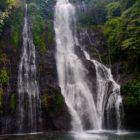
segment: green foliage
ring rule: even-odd
[[[0,88],[0,113],[2,113],[2,106],[4,93],[2,88]]]
[[[79,22],[83,25],[85,26],[89,26],[93,25],[102,24],[105,22],[106,18],[105,2],[101,0],[102,1],[93,0],[89,0],[88,2],[87,0],[87,5],[88,9],[87,10],[83,12],[84,11],[78,11]]]
[[[0,75],[0,83],[3,85],[7,85],[9,78],[8,72],[4,67],[2,70],[1,68]]]
[[[133,5],[136,1],[139,1],[137,0],[119,0],[119,1],[121,4],[121,9],[123,10],[127,9]]]
[[[139,54],[140,52],[140,37],[139,39],[140,31],[139,25],[140,23],[140,12],[139,8],[140,4],[139,2],[136,2],[133,6],[123,13],[121,23],[122,21],[122,28],[124,28],[123,39],[121,45],[123,50],[127,51],[128,53],[133,50],[134,51],[133,53]]]
[[[122,50],[126,50],[133,51],[133,50],[137,53],[135,54],[140,54],[140,46],[139,48],[140,44],[140,39],[137,37],[131,37],[127,39],[122,42]]]
[[[50,43],[51,41],[51,32],[50,27],[51,27],[45,19],[45,11],[44,7],[47,3],[47,1],[46,0],[42,0],[40,1],[36,0],[34,1],[30,1],[29,6],[29,11],[32,21],[32,28],[33,38],[35,45],[36,46],[42,49],[46,49],[47,37],[49,41],[47,42]]]
[[[39,13],[39,8],[36,3],[35,3],[32,2],[28,4],[28,8],[29,10],[30,16],[33,16],[31,17],[38,15]]]
[[[33,28],[32,26],[33,37],[35,45],[36,46],[41,48],[44,49],[46,48],[46,33],[44,32],[45,30],[45,23],[43,19],[41,18],[43,17],[38,16],[37,18],[37,15],[35,20],[33,20]]]
[[[112,18],[107,21],[104,26],[104,32],[105,36],[107,39],[107,43],[110,51],[108,52],[110,52],[111,60],[114,62],[118,60],[119,60],[121,54],[120,50],[120,46],[119,43],[120,45],[119,39],[122,35],[121,32],[121,28],[120,30],[121,26],[120,17],[115,17],[117,18]]]
[[[4,24],[5,24],[5,19],[9,17],[11,10],[19,5],[19,0],[0,0],[0,34],[2,32]]]
[[[107,40],[107,42],[112,62],[113,63],[119,62],[120,60],[123,65],[123,69],[126,74],[127,78],[132,79],[130,76],[135,77],[139,74],[140,68],[139,62],[140,60],[140,37],[139,39],[140,33],[140,26],[139,28],[140,22],[140,11],[139,9],[140,5],[140,1],[138,0],[118,0],[118,1],[111,3],[107,4],[107,9],[109,18],[108,19],[104,25],[104,33]],[[122,93],[124,96],[124,104],[129,107],[131,107],[140,106],[140,79],[133,78],[133,80],[130,80],[122,86]],[[122,13],[120,16],[116,10]],[[118,2],[120,2],[120,6],[119,4]]]
[[[14,45],[15,49],[18,47],[19,38],[20,34],[20,29],[22,25],[23,21],[24,14],[23,9],[23,7],[18,7],[20,8],[15,9],[12,13],[10,17],[9,17],[7,22],[8,22],[9,25],[11,30],[10,35],[11,33],[11,43]]]
[[[12,93],[10,97],[10,105],[11,113],[14,113],[16,108],[16,94],[14,93]]]
[[[0,11],[0,34],[3,30],[4,22],[5,20],[8,16],[8,12],[4,12]]]
[[[125,11],[124,11],[120,17],[114,18],[109,19],[105,24],[104,28],[104,32],[107,39],[108,44],[111,54],[112,58],[114,57],[116,58],[112,59],[116,61],[121,59],[127,63],[127,65],[135,66],[139,64],[137,63],[140,58],[139,56],[140,52],[140,37],[139,39],[140,34],[140,30],[139,26],[140,20],[140,13],[139,6],[140,8],[140,3],[137,1],[135,4]],[[131,62],[132,64],[129,63]],[[133,62],[135,63],[132,63]]]
[[[49,19],[52,19],[53,17],[53,10],[54,9],[50,8],[52,2],[48,0],[30,0],[29,2],[28,0],[29,6],[31,4],[33,8],[34,6],[34,10],[32,12],[34,15],[38,10],[38,13],[41,17]]]
[[[122,92],[124,95],[124,101],[127,106],[134,106],[139,105],[140,107],[140,79],[136,79],[138,80],[129,80],[122,88]]]
[[[7,7],[7,1],[5,0],[1,0],[0,3],[0,11],[5,11],[5,10]]]
[[[110,3],[106,6],[107,12],[108,19],[109,18],[117,16],[120,16],[121,12],[121,7],[119,2],[113,2],[111,3]]]
[[[32,27],[33,39],[36,47],[38,47],[44,50],[46,49],[46,44],[50,45],[52,43],[53,39],[53,28],[51,20],[48,20],[53,16],[51,15],[53,13],[52,11],[51,14],[50,14],[50,11],[48,7],[48,0],[31,0],[29,3],[28,1],[29,5],[29,11],[32,21]],[[46,20],[47,17],[47,22]]]
[[[129,8],[122,16],[123,18],[128,19],[123,22],[123,27],[125,27],[125,32],[127,33],[122,42],[122,46],[121,44],[123,50],[124,50],[127,55],[127,59],[132,63],[132,61],[134,65],[130,64],[134,67],[135,70],[138,65],[139,67],[138,69],[137,67],[137,72],[139,72],[140,68],[139,64],[140,56],[140,37],[139,39],[140,34],[140,30],[139,26],[140,22],[140,9],[139,11],[140,2],[136,2],[133,6],[134,7]]]

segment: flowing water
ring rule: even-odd
[[[122,128],[121,120],[123,119],[123,109],[122,98],[120,94],[120,85],[115,82],[111,73],[111,70],[104,65],[99,62],[95,60],[92,60],[89,55],[86,51],[83,51],[87,60],[91,61],[94,65],[96,70],[96,75],[97,97],[97,101],[96,106],[98,114],[99,122],[100,120],[100,123],[101,127],[104,120],[104,115],[106,110],[107,121],[107,125],[111,130],[111,125],[113,124],[114,118],[112,118],[114,113],[112,109],[115,109],[115,114],[116,116],[115,121],[116,119],[117,130],[123,129]]]
[[[18,118],[19,131],[22,132],[25,130],[30,131],[36,131],[37,127],[37,123],[39,104],[39,89],[36,77],[36,58],[35,47],[31,34],[31,30],[29,22],[28,13],[28,8],[26,3],[25,8],[25,13],[23,30],[22,35],[22,51],[21,58],[19,66],[18,77],[18,108],[17,112]]]
[[[72,117],[72,130],[75,131],[90,130],[95,129],[99,130],[103,128],[104,121],[107,128],[111,128],[111,122],[112,124],[111,118],[114,118],[114,113],[116,120],[116,128],[119,129],[121,128],[121,114],[120,114],[122,106],[122,100],[120,94],[120,87],[114,80],[110,70],[106,67],[97,61],[91,60],[89,55],[83,50],[86,59],[90,61],[94,64],[96,71],[96,77],[97,97],[96,102],[93,98],[93,92],[88,84],[87,80],[87,76],[88,70],[84,66],[79,56],[76,54],[75,49],[78,40],[76,36],[75,31],[72,30],[75,25],[75,9],[73,5],[67,0],[57,0],[55,11],[55,18],[54,23],[56,38],[56,60],[59,84],[66,103],[69,109],[69,111]],[[106,115],[106,120],[105,118]]]
[[[94,131],[92,132],[78,133],[47,133],[33,134],[17,135],[11,135],[0,136],[0,140],[139,140],[140,138],[140,133],[136,133],[132,132],[130,133],[126,132],[122,133],[119,134],[114,131],[106,131],[98,132]]]
[[[73,25],[75,21],[75,10],[72,4],[70,4],[68,0],[57,0],[57,3],[55,9],[55,19],[54,23],[56,36],[56,42],[57,46],[56,51],[56,59],[58,75],[59,83],[62,93],[65,98],[66,103],[72,116],[72,126],[74,131],[82,131],[86,126],[85,122],[87,123],[88,121],[88,125],[89,129],[100,129],[100,125],[98,119],[96,107],[92,96],[92,93],[86,81],[86,74],[85,74],[87,71],[83,65],[80,59],[76,54],[74,48],[75,50],[76,37],[71,28]]]

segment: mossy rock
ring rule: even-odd
[[[1,69],[0,74],[0,83],[3,85],[7,85],[9,80],[9,76],[8,72],[6,68],[2,68],[4,69]]]
[[[48,87],[50,88],[46,89],[41,98],[41,103],[42,101],[43,106],[47,107],[46,108],[51,106],[52,103],[55,107],[56,106],[55,110],[56,108],[56,110],[62,107],[64,104],[65,103],[64,98],[59,90],[60,89],[54,89],[56,88]]]
[[[16,94],[14,93],[13,92],[10,96],[10,107],[11,113],[14,113],[16,109]]]

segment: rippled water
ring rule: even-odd
[[[140,133],[136,132],[122,132],[118,133],[113,131],[99,131],[101,132],[93,131],[87,131],[89,132],[77,133],[41,133],[35,134],[37,133],[30,134],[26,134],[10,135],[6,135],[0,136],[0,140],[140,140]]]

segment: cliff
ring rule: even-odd
[[[90,53],[91,57],[112,68],[112,72],[116,81],[122,86],[122,95],[124,100],[125,122],[126,129],[140,129],[139,121],[140,112],[139,105],[140,107],[139,90],[139,60],[139,39],[137,39],[139,32],[138,28],[139,22],[138,15],[139,17],[139,12],[138,8],[139,4],[138,1],[131,2],[126,4],[126,7],[122,7],[123,10],[118,12],[119,7],[117,6],[113,9],[113,13],[110,13],[112,9],[111,5],[108,5],[108,12],[105,11],[104,2],[99,3],[95,6],[91,5],[96,1],[89,0],[89,4],[86,0],[71,0],[77,9],[77,35],[81,45],[77,46],[77,53],[82,59],[82,61],[89,71],[88,77],[95,79],[95,69],[90,62],[86,60],[82,51],[80,50],[83,48]],[[42,126],[37,131],[55,130],[64,131],[70,130],[71,126],[71,117],[62,95],[61,90],[58,84],[58,80],[56,68],[55,53],[56,46],[53,25],[55,0],[51,0],[47,1],[43,0],[32,0],[28,1],[29,9],[29,16],[32,28],[33,37],[36,48],[37,72],[41,101],[41,110]],[[9,14],[6,18],[2,18],[3,22],[2,26],[0,26],[0,133],[13,133],[17,132],[16,116],[17,110],[16,106],[18,101],[17,94],[18,70],[21,52],[22,37],[21,36],[23,24],[24,12],[23,3],[21,2],[9,9],[8,7]],[[126,25],[135,25],[135,28],[130,28],[124,29]],[[135,33],[132,39],[127,33],[127,32]],[[88,84],[95,85],[95,81],[91,80]],[[4,8],[0,6],[0,13]],[[125,20],[124,24],[120,25],[123,21],[124,18]],[[132,16],[137,17],[132,19],[131,20]],[[92,91],[96,88],[94,85]],[[125,31],[125,35],[121,33]],[[106,2],[106,5],[111,3]],[[130,14],[133,15],[129,17]]]

